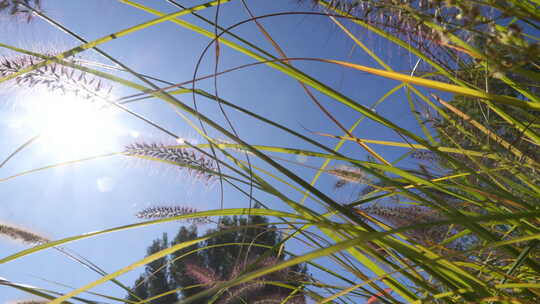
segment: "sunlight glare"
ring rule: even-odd
[[[74,157],[96,153],[101,153],[114,147],[117,137],[123,132],[116,118],[117,109],[72,96],[63,96],[46,92],[32,96],[31,100],[25,100],[26,110],[25,125],[41,135],[40,142],[47,152],[62,157]]]

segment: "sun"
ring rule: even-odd
[[[39,134],[38,141],[42,150],[55,155],[61,158],[88,155],[112,150],[117,145],[118,137],[125,133],[118,119],[118,110],[110,105],[100,104],[74,96],[61,95],[47,91],[41,91],[24,98],[21,102],[24,106],[24,114],[21,118],[24,126]]]

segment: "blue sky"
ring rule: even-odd
[[[37,172],[2,182],[0,186],[0,221],[19,225],[56,239],[137,222],[133,215],[140,209],[158,204],[174,204],[190,206],[202,210],[220,208],[220,189],[218,184],[206,185],[173,168],[115,156]],[[218,81],[219,96],[331,146],[337,142],[333,139],[319,137],[309,132],[341,134],[338,128],[327,120],[293,79],[264,65],[259,65],[219,76]],[[157,76],[173,83],[191,80],[198,57],[210,40],[171,23],[164,23],[107,43],[102,48],[137,72]],[[344,60],[375,67],[376,63],[356,47],[338,28],[323,17],[294,15],[268,18],[260,21],[290,57],[311,57]],[[113,0],[43,0],[46,13],[90,41],[155,17]],[[110,273],[143,257],[150,242],[165,232],[173,233],[180,227],[177,222],[110,234],[73,243],[66,246],[81,254]],[[51,249],[0,266],[0,276],[13,281],[63,291],[67,290],[42,279],[77,287],[96,279],[96,275]],[[1,160],[44,127],[22,121],[27,113],[48,104],[47,94],[33,93],[20,94],[16,89],[6,87],[0,95],[0,134],[3,143],[0,152]],[[369,106],[397,83],[359,72],[319,62],[294,62],[299,68],[364,105]],[[42,52],[60,52],[78,45],[77,41],[37,18],[31,24],[19,23],[2,16],[0,42]],[[116,113],[113,118],[118,129],[102,130],[94,143],[75,153],[80,156],[119,151],[127,144],[139,141],[172,143],[172,138],[124,113]],[[64,143],[39,140],[0,169],[1,178],[27,170],[71,159],[75,156],[61,153],[70,147]],[[249,143],[315,149],[299,140],[231,110],[226,110],[240,136]],[[192,142],[203,142],[202,138],[177,116],[171,107],[158,100],[150,99],[129,105],[130,109],[149,118]],[[404,127],[416,131],[404,94],[398,93],[376,109],[378,113]],[[356,30],[395,70],[408,70],[415,64],[408,56],[365,32]],[[310,5],[301,6],[294,1],[272,1],[256,0],[247,2],[256,15],[278,12],[310,10]],[[399,136],[366,119],[354,133],[358,137],[386,140],[400,140]],[[352,125],[361,115],[317,92],[316,96],[346,126]],[[227,26],[248,18],[239,1],[222,5],[220,12],[220,23]],[[219,71],[255,61],[222,45]],[[234,32],[276,55],[276,53],[252,23],[239,26]],[[246,207],[249,200],[227,187],[224,194],[224,207]],[[201,112],[220,122],[225,122],[214,102],[197,98]],[[334,178],[324,175],[318,184],[325,192],[343,202],[351,195],[332,190]],[[0,253],[3,258],[28,247],[0,237]],[[0,286],[0,302],[28,298],[21,292]],[[203,60],[199,75],[205,75],[213,70],[214,52],[209,52]],[[365,159],[365,152],[349,142],[342,151],[355,158]],[[139,1],[163,12],[175,11],[166,1]],[[105,284],[95,290],[123,298],[124,292],[111,284]],[[308,181],[316,173],[312,169],[285,164]],[[377,151],[390,159],[398,158],[401,150],[376,147]],[[119,278],[127,285],[131,285],[141,269]],[[94,52],[86,51],[83,58],[110,64]],[[132,90],[114,86],[113,94],[119,97],[132,94]],[[196,86],[214,92],[213,81],[202,81]],[[271,207],[284,208],[283,204],[262,196]],[[213,19],[215,10],[209,8],[200,14]],[[306,165],[319,166],[322,160],[308,159]],[[200,1],[181,1],[186,7],[204,3]],[[93,128],[97,130],[106,121],[98,117]],[[191,105],[191,96],[185,95],[178,98]],[[191,15],[184,20],[203,25]],[[0,55],[11,55],[7,50],[0,50]],[[71,143],[80,147],[80,137]],[[210,131],[211,136],[220,137],[215,131]],[[301,196],[290,193],[295,199]]]

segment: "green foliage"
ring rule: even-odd
[[[136,296],[140,299],[146,299],[166,292],[172,289],[172,284],[169,282],[167,269],[168,259],[164,257],[152,262],[146,265],[145,273],[138,278],[135,283],[135,287],[133,290],[133,295],[128,295],[128,300],[139,300],[134,296]],[[147,256],[151,255],[164,249],[169,246],[167,235],[164,233],[161,239],[154,240],[147,250]],[[177,295],[174,293],[153,300],[151,303],[156,304],[163,304],[174,303],[177,299]]]

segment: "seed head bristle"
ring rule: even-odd
[[[100,79],[86,74],[86,72],[78,70],[56,63],[52,63],[14,78],[16,86],[30,88],[44,88],[52,92],[59,92],[63,95],[72,95],[85,100],[96,103],[100,106],[104,106],[108,104],[107,99],[109,98],[112,87],[104,84]],[[42,59],[28,55],[22,55],[13,57],[5,57],[0,60],[0,76],[5,77],[42,61]],[[67,59],[72,63],[78,63],[77,59]]]
[[[440,160],[439,156],[435,153],[431,151],[423,151],[415,150],[415,151],[411,153],[411,157],[415,159],[421,160],[429,162],[434,162]]]
[[[2,0],[0,3],[0,12],[5,12],[12,16],[16,16],[14,17],[21,16],[26,17],[26,22],[30,22],[33,16],[33,11],[24,5],[26,5],[33,9],[37,11],[41,11],[41,0]]]
[[[434,221],[440,219],[440,216],[431,210],[426,208],[416,206],[398,207],[393,207],[377,205],[367,207],[360,209],[368,214],[379,217],[397,226],[409,225],[413,223],[426,222]]]
[[[198,212],[198,210],[194,208],[182,206],[158,206],[156,207],[150,207],[143,210],[134,215],[138,218],[145,219],[166,218],[184,215],[190,214]],[[209,217],[200,217],[198,218],[194,218],[184,219],[184,221],[190,222],[196,224],[206,224],[211,222]]]
[[[306,300],[304,295],[298,295],[290,296],[289,298],[289,294],[282,294],[276,293],[269,297],[260,298],[260,299],[254,301],[253,304],[277,304],[284,303],[284,299],[285,300],[287,300],[285,303],[290,304],[305,304]]]
[[[20,241],[29,244],[40,244],[45,243],[51,241],[44,237],[32,232],[19,228],[4,224],[0,224],[0,235],[3,235],[13,240]]]
[[[260,261],[257,261],[257,258],[252,257],[240,263],[235,264],[229,276],[230,280],[237,278],[246,268],[254,266],[258,268],[262,268],[275,265],[280,261],[276,258],[271,256],[267,257]],[[282,274],[288,270],[286,269],[272,273],[275,274]]]
[[[143,157],[148,157],[166,161],[186,167],[188,171],[192,176],[208,181],[214,178],[214,174],[208,171],[215,171],[215,163],[206,156],[191,149],[167,146],[162,144],[153,143],[149,144],[145,143],[137,143],[126,146],[125,152],[128,156]]]
[[[444,218],[441,215],[430,209],[416,206],[398,207],[393,207],[378,205],[366,207],[359,209],[368,214],[379,218],[391,225],[397,227],[407,226],[419,223],[428,223],[438,221]],[[448,230],[448,225],[440,225],[431,227],[414,229],[404,232],[409,236],[419,241],[424,242],[436,243],[444,240],[445,235]]]
[[[261,280],[255,280],[240,285],[228,290],[224,293],[226,294],[223,298],[219,300],[218,304],[226,304],[233,303],[238,298],[242,297],[243,295],[250,294],[265,287],[265,281]]]

